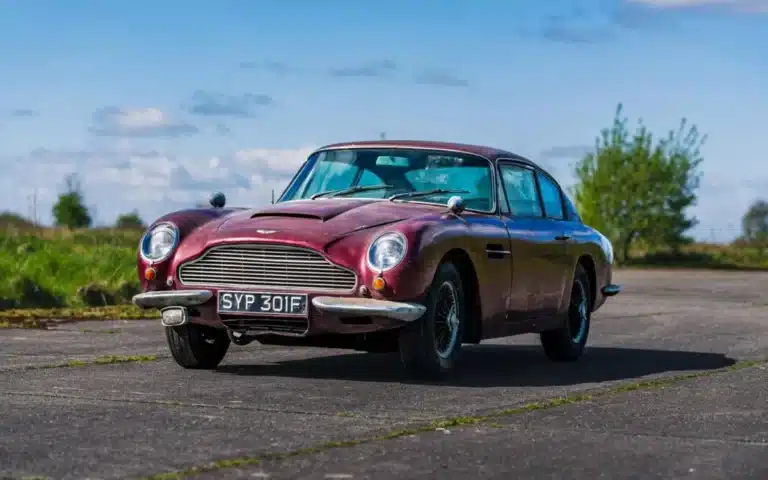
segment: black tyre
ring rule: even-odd
[[[545,354],[550,360],[564,362],[578,360],[584,352],[588,337],[590,328],[592,306],[589,276],[580,263],[576,268],[571,294],[567,318],[562,327],[541,333],[540,338]]]
[[[225,330],[194,324],[188,324],[180,326],[165,328],[167,342],[174,360],[182,367],[190,369],[215,369],[222,360],[226,354],[231,342]]]
[[[452,263],[444,263],[438,269],[428,293],[426,301],[427,310],[422,318],[401,330],[399,338],[399,347],[402,363],[408,371],[420,377],[435,378],[443,376],[455,370],[459,358],[462,352],[462,341],[467,311],[462,278],[457,268]]]

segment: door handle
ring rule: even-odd
[[[566,241],[571,239],[572,237],[571,235],[567,234],[563,234],[555,237],[555,240],[560,241]]]

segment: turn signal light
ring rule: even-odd
[[[385,280],[381,277],[375,277],[372,283],[372,287],[376,290],[379,291],[383,290],[386,286],[386,284]]]
[[[155,269],[151,267],[149,267],[145,269],[144,276],[146,280],[151,281],[155,279],[157,273]]]

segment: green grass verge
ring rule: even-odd
[[[40,307],[70,307],[118,304],[128,304],[133,295],[140,290],[136,268],[136,254],[141,232],[134,230],[91,230],[70,232],[66,230],[47,229],[34,231],[0,231],[0,309]]]
[[[52,323],[66,323],[76,321],[125,320],[160,319],[159,311],[152,309],[145,310],[131,305],[118,305],[120,306],[68,308],[36,309],[15,309],[0,311],[0,328],[18,328],[45,329]]]
[[[699,243],[685,246],[678,252],[660,250],[647,252],[643,251],[636,251],[628,262],[623,266],[637,268],[691,268],[717,270],[768,271],[768,251],[764,252],[756,248],[740,245],[724,245]]]
[[[497,428],[504,428],[498,422],[501,418],[573,404],[581,403],[609,396],[635,391],[657,389],[676,384],[684,381],[757,366],[764,364],[764,360],[738,362],[730,366],[714,370],[689,373],[663,378],[634,382],[607,389],[558,397],[498,411],[484,415],[445,418],[407,428],[394,430],[375,436],[359,439],[327,442],[314,446],[281,453],[275,453],[220,460],[182,470],[155,474],[141,480],[173,480],[186,478],[191,476],[234,468],[254,466],[264,462],[285,460],[294,457],[314,454],[330,450],[353,447],[366,444],[434,431],[438,429],[457,428],[481,424]]]
[[[142,230],[99,229],[71,230],[48,228],[7,228],[0,230],[0,311],[13,308],[85,307],[94,306],[130,304],[131,297],[140,290],[136,268],[136,253]],[[686,246],[679,252],[655,251],[651,252],[635,251],[627,267],[662,268],[678,267],[686,268],[749,270],[768,270],[768,254],[747,246],[694,244]]]

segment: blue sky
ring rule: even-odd
[[[741,216],[753,199],[768,196],[768,129],[768,0],[550,0],[546,2],[498,0],[367,1],[337,0],[166,1],[6,0],[0,3],[0,152],[3,208],[29,214],[31,194],[36,193],[38,218],[50,222],[50,208],[66,174],[76,172],[99,224],[111,223],[118,213],[137,208],[148,221],[167,211],[200,202],[215,188],[227,192],[230,204],[258,206],[269,202],[271,189],[280,189],[313,147],[338,141],[377,138],[383,130],[389,138],[432,139],[488,144],[517,151],[549,167],[563,184],[571,184],[569,165],[611,119],[617,103],[624,102],[625,113],[664,134],[685,116],[710,137],[705,145],[699,205],[693,210],[702,223],[693,232],[702,239],[728,240],[738,232]]]

